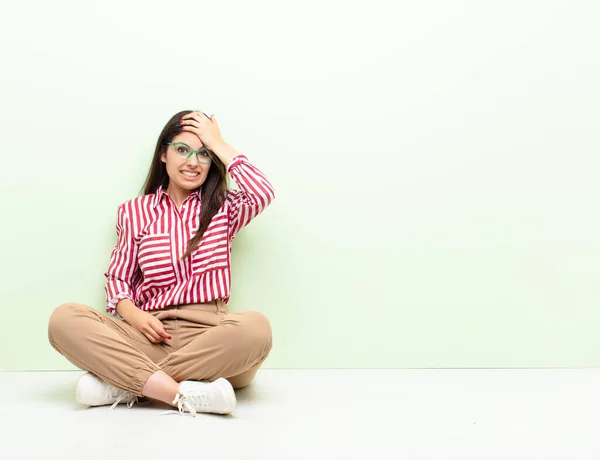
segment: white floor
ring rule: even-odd
[[[238,409],[230,416],[200,414],[195,418],[177,414],[160,416],[168,407],[156,404],[128,409],[125,405],[109,412],[106,407],[89,409],[79,406],[73,399],[73,386],[81,372],[0,373],[0,459],[82,460],[87,459],[370,459],[550,459],[600,459],[600,369],[558,370],[277,370],[262,369],[251,386],[238,392]]]

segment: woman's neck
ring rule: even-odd
[[[168,195],[172,198],[177,208],[180,209],[182,204],[189,195],[190,195],[191,191],[179,188],[180,187],[173,187],[170,183],[166,191]]]

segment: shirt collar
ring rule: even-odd
[[[169,194],[163,189],[162,185],[158,187],[158,188],[154,194],[153,200],[152,204],[154,208],[159,205],[163,198]],[[191,193],[191,196],[195,196],[198,200],[201,200],[201,187],[195,191]]]

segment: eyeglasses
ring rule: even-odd
[[[165,142],[164,145],[172,145],[174,148],[176,153],[180,158],[185,159],[189,158],[194,154],[196,154],[196,157],[199,163],[207,164],[212,161],[212,152],[205,147],[203,147],[197,150],[192,149],[190,146],[182,142]]]

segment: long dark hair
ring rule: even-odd
[[[206,179],[200,187],[201,191],[201,206],[199,227],[193,238],[189,241],[186,251],[183,256],[182,260],[189,256],[199,243],[210,222],[225,200],[227,187],[226,167],[215,154],[211,154],[212,162]],[[171,142],[173,138],[182,132],[180,121],[181,117],[193,111],[187,110],[175,114],[166,124],[159,136],[150,168],[141,193],[146,195],[155,193],[161,185],[166,190],[169,184],[169,177],[166,170],[166,164],[161,161],[161,154],[166,152],[167,147],[166,143]]]

